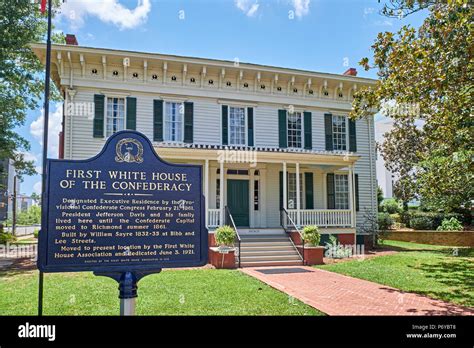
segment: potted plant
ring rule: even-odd
[[[302,236],[304,240],[304,249],[303,247],[299,250],[304,250],[304,259],[306,264],[308,265],[323,264],[323,259],[324,247],[320,246],[319,245],[321,237],[318,226],[312,225],[308,225],[303,228],[302,232]]]
[[[234,243],[236,236],[236,232],[231,226],[225,225],[216,229],[215,234],[215,240],[218,246],[210,248],[210,260],[211,264],[217,268],[235,268],[235,252]]]

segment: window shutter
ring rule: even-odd
[[[283,208],[283,173],[281,170],[279,173],[279,196],[280,210],[284,209]]]
[[[355,174],[355,193],[356,207],[356,211],[359,211],[359,179],[358,174]]]
[[[156,141],[163,141],[163,100],[154,100],[153,111],[153,121],[154,119],[153,128],[153,140]]]
[[[307,149],[312,149],[312,116],[311,112],[304,112],[304,148]]]
[[[222,145],[227,145],[228,143],[228,106],[226,105],[222,105]]]
[[[348,119],[349,137],[349,151],[354,152],[358,151],[357,150],[356,135],[356,124],[355,120]]]
[[[126,114],[126,129],[132,130],[136,130],[136,107],[137,103],[136,98],[132,97],[127,97],[126,99],[127,103]]]
[[[187,143],[193,143],[193,103],[191,102],[185,102],[184,105],[184,142]]]
[[[323,116],[325,116],[325,136],[326,150],[328,151],[332,151],[333,149],[333,140],[332,121],[332,115],[331,113],[327,113]]]
[[[335,187],[334,174],[328,172],[327,177],[327,209],[335,209]]]
[[[287,117],[287,111],[285,110],[278,110],[279,126],[279,147],[282,148],[286,148],[287,146],[287,120],[286,115]]]
[[[105,99],[105,95],[95,94],[94,97],[94,109],[93,132],[93,137],[98,138],[103,138],[104,136],[104,119]]]
[[[314,209],[314,203],[313,194],[314,196],[313,189],[313,173],[309,172],[307,172],[303,175],[305,175],[305,188],[306,190],[305,195],[306,205],[306,209]]]
[[[250,107],[247,109],[248,125],[248,140],[247,145],[250,146],[254,146],[254,120],[253,109],[254,108]]]

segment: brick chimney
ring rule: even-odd
[[[78,42],[75,35],[73,34],[66,34],[66,36],[65,40],[67,45],[78,45]]]
[[[357,70],[354,68],[350,68],[344,72],[343,75],[356,76],[357,76]]]

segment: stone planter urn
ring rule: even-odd
[[[236,268],[235,257],[235,248],[227,247],[210,247],[210,262],[215,268],[220,269],[232,269]]]

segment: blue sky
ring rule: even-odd
[[[333,73],[342,73],[349,67],[356,67],[360,76],[376,78],[375,71],[364,72],[357,64],[362,57],[371,57],[370,47],[380,31],[397,31],[404,23],[419,27],[425,14],[414,14],[405,19],[389,19],[378,14],[382,6],[377,0],[132,0],[67,0],[55,21],[56,30],[75,34],[80,45],[231,60],[237,59],[241,62],[248,62]],[[35,160],[39,171],[41,166],[42,108],[28,112],[27,123],[17,131],[32,143],[28,158]],[[60,129],[61,110],[60,105],[51,104],[50,109],[50,136],[49,157],[57,158],[57,134]],[[27,194],[40,191],[40,175],[25,178],[20,191]]]

